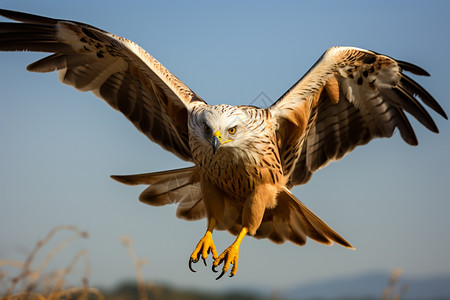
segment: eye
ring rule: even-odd
[[[228,132],[233,135],[236,133],[236,125],[235,127],[230,128],[229,127]]]
[[[204,124],[204,128],[203,128],[205,133],[208,134],[210,134],[211,133],[211,129],[208,125]]]

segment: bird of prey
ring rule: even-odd
[[[57,71],[60,81],[82,91],[91,91],[121,113],[151,140],[182,159],[193,163],[192,167],[153,173],[111,177],[123,183],[149,185],[140,196],[140,201],[155,206],[178,203],[177,216],[188,220],[207,219],[207,229],[189,259],[189,268],[201,258],[205,261],[210,253],[213,259],[213,270],[223,263],[222,271],[219,278],[231,268],[230,276],[235,275],[238,267],[239,247],[244,237],[267,238],[277,244],[288,240],[300,246],[305,244],[307,237],[327,245],[336,243],[348,248],[354,247],[310,210],[290,192],[290,188],[308,182],[314,172],[333,161],[338,160],[357,146],[366,144],[374,138],[391,137],[397,128],[406,143],[416,145],[418,141],[405,112],[411,115],[432,132],[438,132],[437,126],[419,100],[445,118],[446,114],[434,98],[404,72],[428,76],[427,72],[418,66],[367,50],[351,47],[334,47],[327,50],[306,74],[267,109],[251,106],[209,105],[143,49],[133,42],[87,24],[74,21],[61,20],[1,9],[0,15],[19,22],[2,22],[0,26],[0,51],[29,51],[48,52],[52,54],[29,65],[28,70],[36,72]],[[227,230],[237,236],[235,241],[219,255],[212,239],[213,230]]]

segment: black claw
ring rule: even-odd
[[[215,279],[218,280],[225,274],[225,272],[222,268],[222,271],[220,275]]]
[[[215,267],[213,263],[212,267],[212,271],[216,273],[219,272],[215,269],[216,267],[216,265]]]
[[[189,265],[188,263],[189,268],[192,272],[196,272],[192,267],[192,263],[196,263],[198,260],[193,261],[195,260],[191,258],[189,260]]]
[[[202,261],[203,260],[205,266],[207,266],[206,258],[202,257]]]
[[[229,278],[230,276],[230,278],[234,276],[235,275],[230,273]]]

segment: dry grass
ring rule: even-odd
[[[89,287],[90,264],[87,250],[79,250],[66,267],[50,272],[45,272],[46,268],[55,255],[60,252],[75,240],[88,237],[88,234],[74,226],[62,225],[54,228],[41,240],[38,241],[35,246],[24,261],[0,260],[0,283],[8,287],[0,299],[4,300],[23,299],[46,299],[50,300],[63,299],[104,299],[103,295],[96,289]],[[72,233],[70,237],[64,240],[50,251],[40,264],[36,261],[36,255],[57,233],[62,231],[68,231]],[[81,287],[67,287],[66,279],[80,260],[84,260],[83,271],[83,275],[81,279]],[[18,270],[18,274],[10,277],[8,271],[2,269],[6,267],[12,268]],[[33,264],[38,264],[34,268]]]
[[[39,240],[24,261],[0,259],[0,300],[47,300],[74,299],[78,300],[105,299],[104,295],[97,289],[89,286],[90,264],[87,250],[81,250],[77,252],[67,266],[58,270],[46,271],[46,268],[54,256],[76,240],[88,237],[88,233],[81,230],[74,226],[62,225],[54,228],[41,240]],[[163,293],[161,287],[145,281],[142,269],[148,262],[146,258],[137,258],[132,245],[132,238],[122,235],[119,240],[125,247],[130,257],[135,269],[139,300],[148,300],[148,292],[152,293],[152,299],[161,299]],[[407,290],[407,286],[398,287],[398,280],[402,273],[402,269],[395,269],[391,274],[389,282],[382,295],[382,300],[400,300]],[[54,246],[39,264],[36,260],[36,256],[42,249],[57,233],[63,231],[70,232],[71,236]],[[72,273],[75,266],[84,261],[82,268],[83,272],[79,288],[68,286],[66,279],[68,275]],[[274,292],[269,299],[278,299],[278,293]],[[10,275],[6,269],[15,269],[14,275]],[[123,299],[119,297],[113,299]]]
[[[161,294],[162,292],[160,287],[150,282],[146,282],[143,274],[142,269],[148,262],[147,258],[142,258],[138,259],[136,255],[132,246],[132,239],[127,236],[121,236],[119,239],[121,243],[125,246],[128,252],[133,264],[135,268],[136,277],[137,285],[139,296],[139,300],[148,300],[148,293],[150,290],[153,294],[153,299],[157,299],[161,298]]]
[[[403,285],[400,289],[397,289],[397,284],[400,277],[402,273],[402,269],[398,268],[391,273],[391,278],[390,276],[389,282],[383,293],[382,298],[382,300],[400,300],[404,295],[409,287],[407,285]]]
[[[64,268],[52,271],[46,271],[46,268],[56,254],[60,252],[76,240],[88,237],[88,233],[81,230],[74,226],[66,225],[61,225],[54,228],[41,240],[39,240],[23,262],[14,260],[0,259],[0,300],[28,300],[34,299],[43,300],[74,299],[78,300],[93,299],[105,299],[104,295],[97,289],[89,286],[90,264],[87,250],[81,250],[77,252],[67,266]],[[160,297],[161,291],[159,287],[150,283],[145,282],[142,269],[147,263],[147,258],[138,259],[132,247],[132,239],[123,235],[120,240],[127,250],[135,268],[138,291],[140,300],[147,300],[149,291],[153,292],[153,299]],[[53,248],[50,251],[40,263],[37,262],[36,256],[42,249],[55,235],[62,231],[70,232],[71,236],[62,241]],[[82,260],[84,260],[83,269],[80,287],[71,287],[67,285],[66,277],[72,273],[75,267]],[[6,268],[18,270],[11,276]],[[2,287],[5,287],[2,292]]]

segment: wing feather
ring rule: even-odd
[[[417,145],[417,138],[405,112],[410,114],[429,130],[437,133],[438,129],[433,119],[418,99],[445,118],[448,117],[436,100],[422,87],[402,72],[408,71],[414,74],[428,76],[428,72],[413,64],[395,60],[387,56],[370,51],[351,47],[334,47],[326,51],[315,65],[290,89],[277,101],[269,109],[278,126],[279,146],[285,174],[289,177],[288,186],[306,183],[315,171],[323,167],[330,162],[341,158],[357,146],[366,144],[375,137],[391,137],[397,127],[402,138],[410,145]]]
[[[443,118],[447,119],[447,115],[439,104],[434,98],[432,95],[416,82],[405,74],[402,74],[401,84],[405,89],[405,90],[409,91],[410,95],[414,96],[416,95],[428,106],[443,117]]]
[[[190,167],[186,168],[142,174],[128,175],[113,175],[112,178],[120,182],[131,185],[145,184],[150,185],[141,194],[139,199],[144,203],[155,206],[160,206],[170,204],[178,203],[176,215],[180,218],[190,220],[196,220],[206,217],[206,211],[202,196],[198,171],[196,167]]]
[[[414,96],[399,83],[397,87],[389,89],[380,89],[380,96],[391,104],[402,109],[407,112],[413,116],[428,129],[433,132],[438,133],[438,129],[435,123],[429,114],[425,109],[414,97]]]
[[[187,112],[199,103],[205,102],[201,99],[148,53],[133,42],[90,25],[74,21],[60,20],[7,10],[0,10],[0,15],[23,23],[0,22],[0,51],[33,51],[53,53],[29,65],[28,70],[36,72],[46,72],[57,71],[60,81],[82,91],[90,91],[124,114],[137,128],[153,141],[188,162],[192,159],[188,141],[187,122]]]

